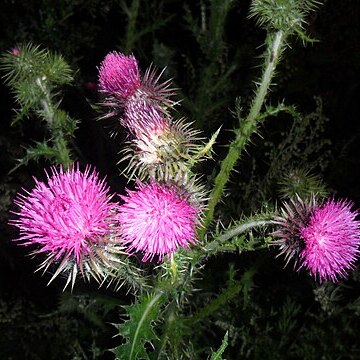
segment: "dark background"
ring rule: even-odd
[[[32,175],[42,176],[42,169],[50,165],[43,161],[32,163],[8,174],[25,151],[23,147],[44,138],[43,126],[32,117],[14,126],[10,126],[16,105],[8,88],[1,82],[0,87],[0,170],[0,359],[87,359],[112,357],[101,350],[117,345],[111,322],[118,321],[117,305],[130,303],[131,295],[104,290],[97,291],[96,285],[78,283],[73,295],[62,292],[63,281],[56,281],[47,287],[48,274],[33,273],[38,262],[30,257],[27,250],[16,246],[12,240],[18,236],[16,229],[7,225],[13,197],[20,188],[32,186]],[[331,193],[339,197],[351,199],[360,208],[360,166],[358,153],[360,129],[358,109],[360,91],[360,2],[356,0],[328,0],[309,20],[308,33],[320,42],[303,47],[300,40],[293,39],[278,70],[276,83],[268,99],[273,103],[284,99],[287,104],[295,104],[300,112],[307,113],[315,111],[314,95],[322,99],[324,115],[329,119],[321,136],[331,141],[326,167],[317,166],[315,170],[320,172]],[[20,43],[32,42],[61,53],[76,72],[74,86],[63,89],[62,108],[81,121],[74,143],[82,152],[77,156],[81,162],[94,164],[103,175],[107,175],[112,189],[121,194],[125,181],[120,177],[117,165],[123,134],[113,139],[104,125],[96,120],[99,114],[88,103],[101,101],[96,90],[97,67],[110,50],[124,51],[127,19],[124,2],[92,0],[64,1],[29,0],[21,1],[0,0],[0,54]],[[212,101],[220,103],[212,112],[204,113],[206,104],[197,91],[204,85],[204,70],[211,61],[195,40],[186,20],[186,14],[190,12],[196,18],[200,17],[199,1],[160,0],[152,2],[142,1],[135,29],[140,35],[130,48],[144,69],[152,62],[161,68],[167,66],[165,77],[172,77],[181,91],[180,96],[185,99],[179,113],[194,121],[201,116],[206,136],[222,125],[224,130],[231,129],[236,121],[230,114],[236,96],[248,99],[252,92],[254,79],[259,76],[265,31],[256,26],[255,21],[247,18],[249,1],[235,1],[227,17],[223,38],[225,46],[218,66],[226,68],[234,65],[234,70],[222,89],[212,94]],[[296,329],[300,341],[307,342],[310,349],[306,358],[341,359],[360,358],[358,312],[355,307],[359,291],[356,272],[342,288],[342,295],[335,312],[320,320],[307,315],[313,311],[317,316],[324,308],[314,301],[314,285],[306,275],[294,272],[291,268],[282,269],[283,263],[271,253],[265,254],[261,274],[256,277],[256,291],[266,293],[268,297],[253,295],[259,306],[266,310],[270,301],[282,303],[287,293],[301,309]],[[268,347],[269,351],[262,353],[251,352],[242,358],[275,358],[277,331],[266,333],[260,322],[253,337],[269,337],[266,341],[254,340],[253,348]],[[287,128],[286,119],[270,119],[262,130],[263,136],[270,134],[276,139]],[[216,271],[223,268],[218,262],[238,262],[235,258],[226,258],[209,262],[206,281],[219,284],[224,280],[215,276]],[[261,144],[257,150],[251,144],[245,162],[254,154],[261,164]],[[219,140],[221,145],[227,144],[232,135],[225,130]],[[308,334],[313,334],[313,347],[301,330],[308,325]],[[216,340],[212,346],[218,346],[221,336],[215,331],[208,336]],[[236,344],[228,350],[228,358],[237,358]],[[223,155],[226,147],[219,145],[215,159]],[[305,358],[305,355],[284,354],[282,358]],[[203,168],[205,175],[211,175],[212,163]],[[270,315],[265,311],[257,315],[265,322]],[[247,259],[241,258],[244,264],[253,260],[251,256]],[[255,138],[254,145],[259,144],[261,139]],[[221,77],[221,70],[213,75]],[[207,346],[207,339],[199,339]]]

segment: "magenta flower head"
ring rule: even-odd
[[[120,248],[116,235],[116,214],[118,206],[110,201],[112,196],[105,184],[104,180],[100,181],[96,172],[87,167],[84,173],[74,168],[66,171],[62,170],[58,171],[53,167],[45,182],[36,180],[36,185],[32,191],[17,195],[15,202],[19,207],[19,211],[15,213],[18,217],[10,223],[20,229],[19,244],[26,246],[35,246],[34,254],[46,253],[47,257],[40,267],[45,271],[53,264],[58,266],[50,282],[61,273],[66,274],[68,278],[65,287],[71,282],[73,287],[78,272],[89,281],[90,275],[100,281],[102,277],[106,276],[106,268],[111,266],[115,254]]]
[[[137,116],[134,112],[138,108],[144,106],[147,108],[151,107],[167,115],[167,108],[172,106],[176,103],[170,99],[175,94],[175,89],[170,88],[170,80],[161,83],[160,80],[162,73],[158,74],[155,68],[150,66],[146,71],[143,77],[141,77],[137,61],[133,55],[128,56],[114,51],[108,54],[102,62],[99,68],[99,81],[100,91],[108,95],[103,105],[110,107],[110,112],[101,118],[113,117],[125,112],[124,118],[121,122],[131,130],[126,124],[128,115],[132,120]]]
[[[299,262],[298,270],[305,267],[316,278],[321,282],[329,280],[335,282],[339,279],[346,277],[347,272],[352,269],[359,254],[360,234],[360,222],[356,220],[357,212],[351,211],[351,202],[330,200],[322,204],[317,204],[313,196],[309,201],[303,201],[299,198],[284,205],[281,216],[276,218],[274,222],[279,228],[272,234],[277,240],[273,242],[280,246],[280,254],[284,254],[288,264],[291,258],[295,258],[295,265]]]
[[[352,269],[359,253],[360,235],[360,222],[356,220],[357,213],[351,211],[352,204],[346,201],[341,201],[329,200],[321,206],[314,209],[307,225],[300,230],[301,236],[304,240],[305,246],[300,255],[302,259],[302,263],[301,267],[305,267],[316,277],[321,281],[326,280],[331,280],[335,282],[339,278],[346,277],[347,271]]]
[[[102,62],[99,71],[99,78],[100,88],[102,92],[109,94],[121,99],[126,99],[132,95],[140,86],[141,80],[137,61],[133,55],[127,56],[115,51],[108,54]]]
[[[197,222],[198,210],[195,206],[191,205],[186,196],[175,185],[169,186],[152,181],[147,184],[138,182],[137,189],[133,191],[128,190],[127,196],[121,196],[125,203],[120,208],[118,217],[120,225],[120,230],[124,241],[128,246],[128,252],[140,251],[144,253],[143,261],[151,260],[157,255],[161,261],[167,255],[172,255],[174,251],[181,247],[186,247],[190,244],[195,242],[196,238],[195,226]]]

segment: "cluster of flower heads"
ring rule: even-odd
[[[89,280],[91,276],[100,282],[122,263],[119,254],[132,254],[139,251],[143,252],[143,262],[156,257],[161,260],[167,255],[172,255],[179,247],[186,247],[196,240],[195,230],[198,214],[198,208],[190,203],[185,194],[180,192],[177,187],[151,181],[147,184],[138,182],[136,191],[128,191],[128,196],[121,196],[124,204],[117,204],[104,181],[99,179],[98,174],[88,168],[83,172],[76,168],[58,171],[53,167],[45,182],[35,179],[36,185],[31,192],[24,190],[18,194],[15,203],[20,209],[14,213],[18,216],[10,222],[20,229],[20,236],[17,240],[20,245],[36,247],[32,254],[44,254],[45,258],[41,266],[44,270],[56,268],[51,281],[60,274],[67,276],[66,286],[71,283],[72,287],[78,274]]]
[[[122,114],[119,121],[129,132],[131,137],[130,167],[135,175],[142,179],[137,181],[135,190],[127,190],[127,195],[120,196],[120,203],[114,200],[104,182],[100,180],[97,173],[88,168],[82,173],[77,166],[65,171],[53,167],[45,182],[36,180],[36,185],[33,191],[20,193],[15,201],[20,210],[15,213],[18,217],[11,223],[20,229],[19,245],[35,245],[34,254],[45,253],[45,259],[40,267],[45,271],[54,265],[58,267],[52,279],[61,274],[68,275],[67,284],[73,284],[78,273],[88,279],[92,276],[99,281],[107,277],[121,262],[121,254],[142,253],[143,261],[156,259],[163,260],[166,255],[171,256],[177,249],[187,247],[196,241],[196,227],[199,223],[199,217],[201,205],[200,190],[186,163],[191,157],[191,153],[196,151],[194,132],[182,120],[172,121],[168,111],[175,103],[169,98],[173,95],[173,90],[169,88],[170,82],[159,84],[156,72],[151,68],[141,77],[135,57],[113,52],[106,56],[99,69],[99,84],[101,92],[106,94],[105,104],[113,108],[109,115]]]
[[[285,255],[286,264],[293,258],[298,269],[305,268],[319,281],[331,281],[335,282],[339,279],[346,277],[348,271],[352,269],[359,254],[360,234],[360,221],[356,220],[357,212],[351,210],[352,204],[347,201],[336,201],[332,199],[322,203],[318,203],[313,196],[305,202],[298,197],[285,204],[281,215],[274,220],[278,228],[272,235],[277,239],[274,243],[280,246],[280,254]]]
[[[112,109],[105,117],[118,115],[120,124],[128,130],[130,137],[130,146],[125,151],[125,158],[130,162],[127,170],[130,176],[139,178],[136,190],[127,190],[127,196],[121,196],[124,203],[120,206],[119,219],[122,236],[129,252],[142,251],[144,261],[156,257],[163,259],[165,255],[172,255],[178,248],[187,246],[195,241],[195,228],[198,222],[201,205],[201,188],[191,174],[189,163],[200,149],[197,143],[197,133],[182,119],[174,121],[170,113],[176,102],[171,99],[176,94],[169,81],[159,83],[162,72],[158,75],[153,67],[149,68],[142,77],[140,73],[138,63],[134,56],[111,52],[103,60],[99,69],[99,79],[100,91],[106,95],[104,104]]]
[[[152,66],[141,76],[137,60],[132,55],[128,56],[115,52],[110,52],[102,62],[99,69],[99,90],[107,96],[104,103],[110,110],[103,118],[119,116],[119,123],[127,129],[131,138],[129,148],[125,150],[126,154],[125,159],[129,160],[128,172],[143,179],[150,175],[156,179],[167,180],[173,178],[178,171],[186,172],[188,163],[199,149],[197,145],[198,133],[181,119],[175,121],[171,118],[170,111],[178,102],[172,100],[176,89],[172,88],[169,80],[163,83],[159,82],[162,73],[158,74]]]

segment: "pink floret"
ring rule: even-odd
[[[139,70],[137,61],[133,55],[128,56],[114,51],[108,54],[102,62],[99,71],[99,82],[101,91],[123,99],[126,99],[133,94],[140,86],[141,82]]]

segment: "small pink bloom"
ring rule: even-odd
[[[16,57],[20,55],[20,49],[17,47],[13,47],[11,51],[12,55],[16,56]]]
[[[320,281],[329,280],[335,281],[339,278],[345,277],[348,270],[352,269],[359,253],[360,235],[360,222],[355,220],[357,213],[351,211],[351,203],[344,201],[340,201],[330,200],[314,210],[307,225],[301,229],[301,235],[305,242],[305,246],[300,255],[303,261],[301,267],[306,267],[314,276],[319,278]]]
[[[25,190],[23,194],[18,194],[15,203],[21,209],[14,213],[19,217],[10,223],[20,229],[20,236],[18,240],[21,245],[27,246],[32,245],[36,247],[35,253],[46,253],[48,257],[42,266],[46,269],[53,263],[59,263],[59,272],[68,273],[70,279],[74,282],[78,269],[83,275],[93,267],[93,274],[99,275],[100,263],[106,256],[106,252],[111,246],[115,238],[114,228],[117,205],[112,203],[108,188],[105,184],[104,180],[100,181],[96,172],[87,167],[85,173],[73,168],[66,171],[62,170],[58,171],[53,167],[45,182],[36,180],[35,188],[29,192]]]
[[[122,99],[126,99],[134,93],[140,86],[140,75],[137,61],[133,55],[127,56],[115,51],[108,54],[100,65],[99,74],[99,80],[101,91],[113,95]]]
[[[151,259],[157,254],[161,261],[165,255],[170,255],[180,247],[186,247],[190,244],[195,242],[196,238],[195,226],[197,221],[198,209],[190,204],[186,198],[182,195],[177,187],[173,186],[167,186],[153,181],[148,184],[138,183],[138,189],[135,191],[128,191],[128,196],[121,196],[125,203],[120,208],[118,217],[120,225],[120,230],[125,242],[129,246],[128,250],[130,253],[134,251],[142,251],[144,254],[143,261]]]

